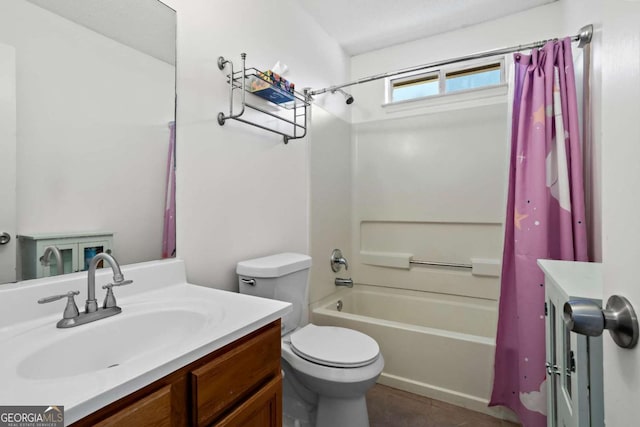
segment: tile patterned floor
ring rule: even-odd
[[[367,394],[367,404],[370,423],[370,427],[457,427],[461,426],[468,427],[516,427],[517,424],[497,419],[487,415],[446,403],[382,385],[376,384]]]

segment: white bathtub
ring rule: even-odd
[[[356,285],[351,289],[342,289],[314,306],[312,310],[312,320],[314,324],[348,327],[368,334],[378,342],[385,359],[385,368],[378,382],[390,386],[451,403],[502,418],[512,419],[510,415],[501,409],[487,407],[491,391],[497,318],[497,301],[457,296],[370,286]],[[338,301],[342,301],[342,311],[337,310]]]

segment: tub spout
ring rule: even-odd
[[[335,285],[338,286],[343,286],[351,288],[353,287],[353,280],[350,278],[345,279],[341,278],[336,278],[335,281]]]

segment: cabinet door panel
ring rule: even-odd
[[[141,399],[111,416],[94,425],[97,427],[120,426],[153,427],[172,427],[171,410],[171,385],[167,385],[159,390]]]
[[[282,380],[280,374],[254,395],[248,399],[233,412],[214,426],[221,427],[280,427],[282,423],[280,408],[282,404]]]
[[[247,397],[270,379],[280,375],[280,330],[277,324],[269,329],[247,341],[214,360],[191,372],[192,402],[193,423],[199,426],[207,425],[219,418],[223,412]]]

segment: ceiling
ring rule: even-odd
[[[137,0],[133,1],[121,0],[27,0],[32,3],[114,40],[171,64],[175,65],[176,16],[174,11],[158,0]]]
[[[393,2],[386,0],[298,0],[302,6],[330,36],[336,40],[349,55],[355,55],[393,45],[458,29],[494,19],[552,2],[557,0],[397,0]]]

